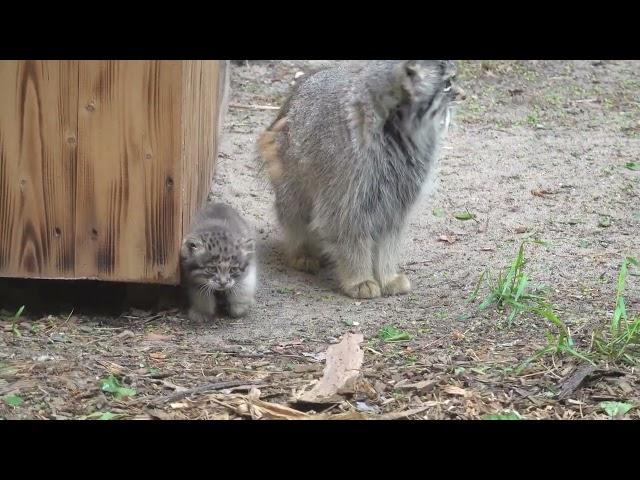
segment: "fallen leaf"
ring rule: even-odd
[[[459,220],[464,221],[475,219],[476,215],[467,211],[468,212],[463,212],[455,213],[453,217]]]
[[[136,391],[133,389],[122,387],[120,383],[117,378],[111,375],[106,379],[102,379],[100,386],[101,390],[107,392],[112,393],[116,399],[120,399],[130,397],[135,395]]]
[[[23,400],[20,396],[13,394],[12,395],[8,395],[3,398],[4,402],[8,405],[12,407],[18,407],[23,404]]]
[[[181,392],[188,391],[189,389],[185,387],[177,385],[167,380],[161,379],[160,378],[160,382],[164,385],[178,393]]]
[[[529,230],[529,228],[527,227],[518,227],[515,229],[515,233],[519,234],[523,234],[528,232]]]
[[[484,415],[481,419],[488,420],[522,420],[523,418],[518,412],[514,411],[509,411],[511,412],[507,412],[500,414],[492,414]]]
[[[147,334],[144,338],[145,341],[155,342],[159,342],[171,340],[174,337],[170,335],[164,335],[151,332]]]
[[[460,341],[464,340],[465,336],[463,333],[457,330],[454,330],[452,333],[452,337],[454,341]]]
[[[434,209],[433,208],[432,214],[436,217],[440,218],[445,216],[445,210],[439,207]]]
[[[120,333],[117,336],[118,339],[122,339],[131,338],[135,337],[135,335],[132,331],[128,330],[125,330]]]
[[[599,227],[603,228],[607,228],[611,226],[611,217],[609,216],[602,216],[599,218],[598,225]]]
[[[372,418],[356,411],[348,411],[337,414],[321,414],[317,416],[312,416],[309,418],[313,420],[318,419],[343,420],[364,420]]]
[[[91,414],[86,416],[86,419],[109,420],[111,420],[118,417],[122,416],[122,414],[116,414],[106,411],[108,412],[95,412]]]
[[[426,380],[415,383],[405,383],[400,385],[396,385],[395,389],[406,390],[412,390],[422,394],[431,392],[437,384],[437,381],[433,380]]]
[[[454,236],[450,235],[442,235],[438,237],[438,241],[445,242],[451,244],[456,242],[457,240],[458,239]]]
[[[383,420],[395,420],[405,418],[415,414],[420,413],[430,408],[439,404],[441,402],[431,401],[432,402],[427,402],[421,406],[412,409],[384,414],[377,418]]]
[[[364,353],[360,346],[364,339],[362,334],[346,333],[339,343],[329,346],[326,353],[326,364],[322,377],[310,391],[304,393],[298,397],[297,401],[311,403],[334,403],[342,401],[341,394],[352,393],[364,358]]]
[[[471,395],[468,391],[462,388],[452,385],[448,385],[443,388],[444,392],[450,395],[467,397]]]
[[[633,171],[640,171],[640,162],[629,162],[625,164],[625,166],[626,168]]]
[[[166,354],[165,354],[161,352],[154,352],[149,354],[150,357],[157,360],[166,359]]]
[[[621,416],[625,414],[635,406],[632,404],[614,401],[606,401],[600,403],[600,406],[609,416],[614,417]]]
[[[264,401],[257,399],[249,399],[247,396],[247,400],[250,404],[250,406],[257,407],[259,415],[258,418],[267,417],[275,419],[291,420],[296,419],[304,419],[309,418],[309,415],[304,412],[282,405]]]
[[[176,409],[181,409],[188,408],[189,406],[189,404],[185,402],[175,402],[169,404],[171,408]]]
[[[547,195],[552,195],[553,193],[554,192],[544,189],[533,189],[535,190],[531,190],[531,194],[538,197],[542,198],[546,198]]]
[[[411,336],[406,332],[400,330],[393,326],[385,326],[380,330],[379,335],[382,340],[386,342],[393,342],[410,340]]]
[[[357,411],[372,413],[377,413],[379,409],[377,408],[379,407],[369,405],[365,402],[356,402],[355,405]]]

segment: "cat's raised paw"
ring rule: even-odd
[[[301,255],[292,258],[290,262],[291,266],[296,269],[302,271],[310,273],[317,273],[320,269],[320,261],[316,258],[308,256]]]
[[[375,281],[371,280],[368,280],[344,289],[345,293],[349,296],[353,298],[364,299],[369,299],[376,298],[381,296],[381,290],[379,286]]]
[[[411,284],[407,276],[401,273],[392,278],[389,282],[384,285],[382,290],[384,295],[397,295],[409,293],[411,290]]]

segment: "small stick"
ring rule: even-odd
[[[244,104],[230,103],[229,106],[230,108],[243,109],[265,110],[278,110],[281,108],[277,106],[265,105],[248,105]]]
[[[257,382],[236,380],[234,381],[226,381],[213,383],[197,387],[163,397],[157,397],[149,399],[140,399],[140,402],[152,403],[157,405],[175,402],[193,394],[201,394],[233,387],[256,385],[262,385],[262,382]]]

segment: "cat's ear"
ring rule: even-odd
[[[437,61],[413,60],[407,60],[400,63],[400,75],[403,80],[402,84],[406,90],[410,93],[423,90],[426,85],[434,81],[436,75],[439,69]]]
[[[253,239],[249,238],[247,239],[243,239],[240,243],[240,248],[244,255],[248,256],[254,254],[255,252],[255,243]]]
[[[182,246],[181,251],[183,257],[188,258],[192,257],[200,253],[204,250],[204,244],[202,240],[196,237],[189,236],[184,239]]]

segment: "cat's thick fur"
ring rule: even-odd
[[[324,70],[300,79],[274,121],[258,140],[258,150],[275,191],[277,215],[286,236],[288,260],[293,267],[308,271],[318,270],[322,257],[328,257],[334,264],[341,289],[351,297],[366,298],[405,293],[411,290],[409,279],[398,271],[397,259],[409,213],[419,196],[433,181],[442,138],[448,127],[453,103],[464,94],[453,84],[455,65],[449,61],[412,61],[354,62]]]
[[[225,307],[231,316],[236,317],[244,315],[255,302],[255,298],[257,268],[255,254],[255,242],[252,230],[246,221],[230,206],[220,203],[207,202],[197,215],[188,234],[184,238],[181,249],[182,283],[189,298],[190,306],[189,315],[191,319],[198,320],[211,319],[220,307]]]

